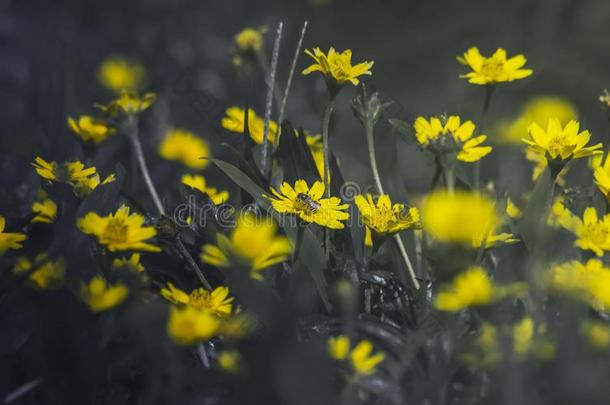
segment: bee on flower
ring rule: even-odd
[[[346,363],[352,372],[359,376],[364,376],[372,374],[376,371],[379,364],[385,359],[385,355],[382,353],[373,354],[374,346],[369,340],[361,340],[353,347],[349,338],[343,334],[335,337],[331,337],[328,341],[328,351],[331,358],[338,361]]]
[[[395,234],[406,229],[420,229],[420,220],[419,210],[414,207],[407,207],[403,204],[397,203],[392,204],[390,197],[384,194],[375,198],[370,194],[365,195],[357,195],[354,200],[365,225],[372,233],[377,238]]]
[[[527,59],[521,54],[508,58],[505,50],[501,48],[497,49],[492,56],[486,57],[480,53],[479,48],[473,47],[466,51],[463,55],[457,57],[458,62],[470,68],[472,71],[459,76],[468,79],[469,83],[479,85],[494,85],[499,83],[508,82],[528,77],[534,72],[530,69],[524,69]]]
[[[116,134],[116,129],[112,127],[105,122],[88,115],[82,115],[75,119],[68,116],[68,128],[75,134],[77,138],[84,142],[90,142],[97,145],[105,141],[110,136]]]
[[[6,222],[6,218],[0,215],[0,255],[5,254],[8,250],[13,249],[20,249],[22,246],[21,242],[27,239],[26,235],[22,233],[13,233],[5,232]]]
[[[159,155],[165,159],[177,161],[192,169],[203,169],[209,165],[210,150],[208,144],[201,138],[190,131],[179,129],[170,129],[162,141],[159,146]]]
[[[220,121],[223,128],[229,131],[243,134],[245,131],[245,109],[235,106],[227,108],[224,118]],[[258,116],[254,110],[250,109],[248,111],[248,131],[251,138],[256,144],[261,145],[264,140],[264,119]],[[275,142],[275,137],[278,136],[279,127],[275,121],[271,120],[269,124],[269,133],[268,138],[271,143]]]
[[[98,70],[97,75],[99,81],[103,86],[116,93],[126,90],[133,91],[139,90],[144,84],[147,78],[147,73],[145,68],[139,63],[115,56],[111,56],[104,60],[101,64]]]
[[[270,201],[274,209],[279,213],[296,215],[303,220],[307,222],[312,222],[324,227],[332,229],[344,229],[343,221],[349,219],[349,214],[345,211],[349,208],[348,204],[342,203],[341,199],[337,197],[323,198],[325,188],[323,183],[319,181],[315,181],[310,188],[305,180],[300,179],[295,182],[294,187],[285,181],[278,191],[271,187],[272,196],[267,195],[263,196]]]
[[[83,300],[93,312],[102,312],[120,305],[128,296],[128,288],[123,284],[119,283],[112,285],[108,284],[106,280],[100,276],[94,276],[88,284],[83,284],[81,288],[81,296]]]
[[[431,150],[436,155],[456,154],[457,160],[468,162],[475,162],[492,152],[492,147],[481,144],[487,139],[487,135],[480,135],[473,137],[476,127],[472,121],[461,122],[460,116],[451,116],[447,118],[443,117],[431,117],[427,119],[424,117],[418,117],[415,121],[414,128],[417,141],[422,148]]]
[[[181,179],[182,184],[186,185],[192,189],[197,190],[203,194],[208,196],[212,202],[216,205],[220,205],[227,202],[229,198],[229,192],[224,190],[218,190],[217,188],[208,186],[206,180],[203,176],[195,174],[184,174]]]
[[[229,296],[229,289],[223,286],[219,286],[212,291],[208,291],[202,288],[198,288],[192,291],[188,294],[184,291],[175,287],[172,283],[168,283],[166,287],[161,290],[161,295],[169,301],[175,304],[190,306],[198,310],[210,312],[221,318],[227,317],[233,313],[233,308],[232,303],[235,299]]]

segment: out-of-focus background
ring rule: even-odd
[[[481,1],[372,1],[368,0],[250,1],[153,0],[113,1],[15,1],[2,1],[0,13],[0,84],[1,151],[20,161],[29,162],[36,153],[63,159],[77,152],[62,145],[58,152],[55,139],[66,134],[65,116],[91,111],[91,103],[110,98],[95,80],[96,67],[108,55],[121,55],[141,61],[149,71],[149,89],[160,95],[150,119],[148,136],[156,140],[167,126],[186,127],[207,138],[219,140],[228,135],[218,130],[216,108],[244,102],[249,86],[255,108],[262,114],[265,93],[263,80],[248,85],[236,79],[229,52],[234,34],[247,26],[269,26],[266,43],[269,54],[277,22],[285,22],[279,62],[279,83],[283,87],[303,20],[309,20],[304,46],[352,48],[355,61],[375,60],[371,84],[385,97],[398,102],[393,115],[407,120],[421,114],[457,113],[478,123],[484,90],[457,77],[466,69],[455,61],[456,56],[475,45],[486,55],[503,46],[510,55],[523,52],[535,74],[528,79],[500,86],[495,93],[487,121],[488,133],[498,119],[516,117],[525,102],[538,95],[561,96],[575,105],[583,127],[590,129],[597,140],[607,139],[606,116],[598,104],[598,95],[610,82],[610,4],[604,0],[518,0],[507,2]],[[343,91],[333,123],[333,143],[348,181],[371,182],[363,134],[348,104],[356,90]],[[310,131],[319,131],[325,91],[320,77],[296,75],[288,105],[287,118]],[[500,174],[500,187],[518,192],[531,167],[514,148],[508,148],[495,160],[483,163],[483,178]],[[396,153],[407,188],[416,193],[427,189],[433,164],[414,148],[406,145]],[[203,94],[213,108],[192,108],[198,101],[192,95]],[[505,159],[517,159],[524,164],[512,165],[504,174]],[[307,55],[300,56],[297,74],[309,63]]]

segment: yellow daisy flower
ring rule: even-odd
[[[168,334],[176,344],[188,346],[201,341],[207,340],[216,335],[221,325],[221,320],[208,311],[200,311],[190,306],[185,306],[179,307],[171,306],[167,328]]]
[[[499,47],[491,57],[482,56],[477,47],[472,47],[465,52],[463,56],[458,56],[457,60],[462,64],[470,67],[473,71],[459,76],[462,78],[467,78],[470,83],[480,85],[494,84],[504,82],[509,82],[527,77],[533,73],[531,69],[522,69],[526,62],[526,58],[521,54],[515,56],[507,59],[506,51]]]
[[[8,233],[4,232],[6,224],[6,220],[5,217],[0,215],[0,255],[2,255],[10,249],[20,249],[22,246],[21,242],[23,242],[27,238],[25,234],[21,233]]]
[[[76,120],[71,117],[68,117],[68,126],[78,138],[85,142],[92,142],[95,144],[99,144],[105,140],[111,135],[116,134],[116,129],[110,126],[105,122],[88,115],[82,115]]]
[[[36,171],[42,178],[51,182],[59,182],[66,183],[72,186],[76,195],[80,197],[85,197],[101,184],[107,184],[116,180],[115,174],[111,174],[101,181],[95,167],[87,167],[80,161],[58,163],[54,161],[48,162],[37,156],[32,164]]]
[[[550,271],[549,286],[552,291],[568,295],[578,299],[586,303],[599,310],[606,310],[610,308],[610,268],[604,266],[600,260],[596,259],[590,259],[584,264],[576,260],[560,264],[554,265]]]
[[[124,301],[128,295],[128,288],[123,284],[109,285],[103,277],[99,276],[94,276],[88,284],[84,284],[81,288],[81,296],[83,300],[93,312],[101,312],[112,308],[118,305]]]
[[[141,253],[133,253],[128,259],[127,257],[115,258],[112,262],[112,268],[116,270],[119,269],[127,269],[139,273],[144,273],[145,269],[141,262],[140,263],[141,257]]]
[[[367,61],[353,66],[351,60],[353,52],[349,49],[340,53],[331,47],[326,55],[316,46],[313,51],[305,50],[306,54],[313,58],[315,62],[306,69],[302,71],[302,75],[307,75],[313,72],[319,72],[323,74],[330,87],[341,86],[348,82],[352,83],[355,87],[359,84],[358,76],[367,75],[372,75],[371,69],[374,63],[373,61]]]
[[[98,70],[97,75],[100,83],[112,91],[118,93],[124,90],[137,90],[143,85],[146,80],[146,70],[142,65],[119,57],[109,57],[103,61]]]
[[[572,120],[562,127],[558,119],[553,118],[548,121],[547,130],[542,129],[538,124],[532,123],[528,128],[530,139],[522,139],[533,152],[543,155],[548,160],[555,163],[562,164],[571,159],[576,159],[604,153],[600,150],[603,145],[600,143],[587,147],[591,135],[587,130],[580,132],[580,124],[576,121]]]
[[[18,258],[12,270],[14,275],[19,275],[30,271],[35,264],[37,267],[29,276],[29,280],[37,287],[42,289],[51,288],[59,285],[63,280],[66,266],[64,260],[60,258],[55,261],[50,261],[46,253],[43,253],[36,256],[33,262],[28,258],[24,256]]]
[[[442,242],[465,244],[477,249],[485,242],[485,247],[489,248],[499,244],[513,243],[519,241],[508,233],[495,234],[502,222],[501,218],[496,211],[494,202],[483,195],[460,190],[453,192],[445,190],[438,190],[427,196],[424,203],[423,212],[423,227],[429,235]]]
[[[283,214],[295,214],[305,221],[312,222],[327,228],[336,229],[344,229],[344,224],[340,221],[344,221],[349,218],[349,214],[345,212],[348,208],[348,204],[343,204],[339,197],[322,198],[325,188],[323,183],[319,181],[315,181],[311,187],[308,186],[305,180],[296,180],[294,188],[285,181],[281,186],[279,192],[272,188],[271,189],[273,196],[264,196],[269,200],[276,211]]]
[[[194,290],[189,294],[180,289],[176,288],[172,283],[167,283],[167,286],[160,291],[161,295],[169,301],[175,304],[190,306],[198,310],[204,311],[209,311],[219,317],[225,317],[230,316],[233,310],[232,303],[235,299],[229,296],[229,289],[223,286],[219,286],[210,292],[202,288],[198,288]]]
[[[610,251],[610,214],[606,214],[602,218],[598,218],[597,210],[593,207],[587,207],[584,212],[582,220],[575,216],[564,215],[560,221],[560,225],[572,232],[577,238],[574,245],[584,250],[591,250],[598,256],[603,256],[604,252]]]
[[[263,46],[264,42],[263,34],[267,31],[267,26],[263,26],[258,28],[251,28],[249,27],[244,29],[235,35],[234,40],[235,45],[239,51],[244,52],[257,52],[261,50]]]
[[[268,217],[260,218],[249,212],[241,215],[237,218],[236,225],[228,237],[220,233],[217,234],[217,245],[206,244],[202,247],[201,260],[206,263],[220,267],[228,267],[234,261],[238,264],[243,264],[251,269],[251,276],[256,279],[262,279],[260,272],[264,269],[287,259],[292,250],[291,244],[286,236],[277,236],[277,223]]]
[[[34,218],[32,219],[32,223],[53,223],[56,217],[57,213],[57,205],[54,201],[47,197],[43,197],[38,199],[34,201],[31,208],[33,213],[35,214]]]
[[[415,120],[414,127],[418,143],[423,147],[429,149],[438,154],[452,153],[456,153],[458,160],[466,162],[475,162],[492,152],[492,147],[480,145],[487,139],[487,135],[480,135],[473,138],[473,134],[475,130],[475,125],[470,121],[466,121],[462,123],[459,116],[451,116],[446,119],[443,117],[430,117],[429,120],[423,117],[419,117]]]
[[[494,284],[485,270],[478,266],[473,266],[455,277],[451,284],[446,284],[441,286],[440,291],[435,298],[434,303],[435,308],[442,311],[456,312],[466,308],[481,306],[485,306],[505,297],[509,294],[522,295],[527,292],[527,285],[523,283],[513,283],[507,286],[499,286]]]
[[[362,340],[352,349],[350,339],[346,336],[340,335],[335,337],[331,337],[328,341],[328,349],[330,357],[339,361],[348,361],[353,371],[358,375],[369,375],[375,372],[379,364],[385,359],[385,355],[382,353],[373,354],[374,347],[371,341],[366,340]]]
[[[210,150],[208,144],[201,138],[189,131],[181,129],[172,129],[167,132],[165,137],[159,146],[159,152],[160,156],[168,160],[174,160],[179,161],[190,168],[195,169],[203,169],[209,165]]]
[[[141,98],[137,93],[132,91],[122,90],[119,97],[106,105],[96,104],[94,106],[107,115],[114,118],[122,114],[129,116],[137,115],[150,107],[156,99],[156,95],[153,93],[145,93]]]
[[[245,113],[244,109],[236,106],[227,108],[225,117],[220,121],[223,128],[229,131],[243,134],[245,127]],[[257,144],[262,144],[264,140],[264,119],[260,117],[250,108],[248,111],[248,126],[251,139]],[[269,142],[273,143],[278,133],[278,124],[274,121],[270,119],[269,128],[269,134],[268,136]]]
[[[181,179],[181,183],[193,189],[195,189],[208,196],[212,202],[216,205],[220,205],[228,201],[229,197],[229,192],[224,190],[220,191],[213,187],[209,187],[206,182],[206,180],[203,176],[195,174],[184,174]]]
[[[94,212],[90,212],[76,222],[82,232],[95,236],[99,244],[103,245],[111,251],[130,250],[137,250],[155,252],[159,252],[161,248],[145,242],[149,239],[154,237],[157,233],[155,228],[150,226],[143,226],[145,219],[142,215],[135,213],[130,214],[130,207],[123,205],[113,214],[103,217]]]
[[[384,194],[374,199],[371,194],[365,195],[357,195],[354,201],[359,211],[365,225],[369,229],[378,236],[391,235],[406,229],[419,228],[419,210],[414,207],[409,208],[402,204],[392,204],[389,196]]]

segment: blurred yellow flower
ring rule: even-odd
[[[569,210],[565,205],[564,198],[561,196],[556,196],[551,207],[551,211],[547,220],[547,225],[556,228],[564,227],[567,229],[575,229],[582,221]]]
[[[112,91],[118,93],[123,90],[129,90],[134,91],[140,89],[146,80],[146,70],[142,65],[119,57],[109,57],[103,61],[99,68],[97,73],[100,83]]]
[[[550,118],[557,118],[563,127],[570,121],[578,118],[577,110],[573,104],[565,98],[552,96],[539,96],[528,101],[523,107],[519,115],[512,121],[505,120],[498,123],[496,131],[500,140],[507,143],[518,144],[522,144],[521,140],[528,131],[528,127],[533,123],[543,126],[547,124]]]
[[[415,120],[414,127],[418,143],[423,147],[437,154],[456,153],[458,160],[466,162],[475,162],[492,152],[492,146],[482,146],[481,144],[487,139],[487,135],[479,135],[473,138],[475,127],[473,121],[466,121],[462,123],[459,116],[451,116],[447,118],[443,117],[430,117],[429,120],[423,117],[419,117]]]
[[[235,35],[234,40],[235,45],[239,51],[244,52],[258,52],[262,49],[264,42],[263,34],[267,31],[267,26],[262,26],[257,29],[248,27],[244,29]]]
[[[357,375],[368,375],[374,373],[380,363],[384,360],[385,356],[383,353],[379,353],[373,354],[374,347],[371,341],[366,340],[362,340],[352,349],[350,339],[346,336],[340,335],[335,337],[331,337],[328,341],[328,348],[330,357],[339,361],[349,361],[350,366]]]
[[[485,270],[481,267],[477,266],[473,266],[462,273],[458,274],[449,285],[442,285],[434,301],[435,308],[442,311],[456,312],[466,308],[488,305],[509,295],[524,295],[527,291],[527,285],[523,283],[513,283],[506,286],[500,286],[494,284]]]
[[[534,335],[534,320],[530,317],[527,316],[513,326],[513,350],[517,355],[522,356],[529,352],[532,347],[533,343]]]
[[[230,316],[233,310],[232,303],[235,299],[229,296],[229,289],[223,286],[219,286],[210,292],[202,288],[198,288],[194,290],[189,294],[182,290],[175,287],[172,283],[168,283],[167,286],[160,291],[161,295],[172,303],[182,305],[187,305],[201,311],[208,311],[219,317],[225,317]]]
[[[236,106],[227,108],[225,114],[227,115],[220,121],[223,128],[229,131],[243,134],[245,127],[245,109]],[[264,141],[264,119],[260,117],[250,108],[248,111],[248,122],[249,134],[251,138],[255,143],[261,145]],[[278,133],[278,124],[274,121],[270,119],[269,128],[269,134],[268,136],[269,142],[273,143]]]
[[[549,286],[552,291],[568,295],[578,299],[598,310],[606,310],[610,308],[610,268],[605,267],[601,261],[597,259],[590,259],[584,265],[577,260],[555,265],[550,269]]]
[[[506,213],[509,217],[515,220],[517,220],[521,218],[523,213],[522,211],[510,198],[507,198]]]
[[[65,261],[61,258],[54,261],[50,260],[45,252],[36,256],[33,263],[29,258],[23,256],[18,258],[12,270],[15,275],[19,275],[32,270],[33,266],[37,266],[29,276],[29,280],[37,287],[43,289],[57,287],[63,280],[66,266]]]
[[[397,233],[403,230],[420,227],[419,218],[419,210],[414,207],[408,208],[403,204],[395,203],[393,205],[388,195],[380,195],[375,200],[371,194],[365,195],[357,195],[354,201],[359,211],[365,225],[369,229],[378,236],[383,236]]]
[[[207,311],[201,311],[189,306],[184,306],[180,307],[172,306],[170,310],[167,329],[169,335],[177,344],[184,345],[191,345],[200,341],[207,340],[213,337],[218,331],[221,325],[221,321],[211,313]]]
[[[108,136],[116,134],[116,129],[110,126],[104,121],[95,119],[94,117],[87,115],[82,115],[76,120],[71,117],[68,117],[68,126],[78,138],[85,142],[92,142],[95,144],[99,144],[108,138]]]
[[[32,223],[53,223],[56,217],[57,213],[57,205],[54,201],[47,197],[43,197],[38,199],[33,202],[32,207],[32,211],[35,215],[33,219],[32,218]]]
[[[513,243],[517,241],[512,234],[506,233],[495,234],[496,230],[500,227],[502,221],[495,208],[494,202],[483,195],[461,190],[456,190],[452,192],[445,190],[437,190],[425,198],[423,209],[423,228],[429,235],[438,240],[444,242],[465,244],[475,248],[480,247],[485,240],[485,247],[492,247],[500,243]]]
[[[199,191],[203,194],[207,195],[214,204],[220,205],[228,201],[229,197],[229,192],[224,190],[220,191],[213,187],[208,187],[206,180],[203,176],[195,174],[184,174],[181,179],[182,184]]]
[[[223,350],[218,356],[218,363],[222,369],[230,373],[239,373],[243,367],[241,367],[242,359],[240,353],[236,350]]]
[[[119,269],[127,269],[139,273],[144,273],[146,268],[140,263],[141,257],[141,253],[133,253],[128,259],[127,257],[115,258],[112,262],[112,268],[116,270]]]
[[[8,233],[4,232],[6,224],[5,217],[0,215],[0,256],[10,249],[20,249],[22,246],[21,242],[26,241],[26,235],[22,233]]]
[[[506,51],[499,47],[491,57],[484,57],[475,46],[465,52],[463,56],[458,56],[457,60],[462,64],[470,67],[473,71],[459,76],[462,78],[467,78],[470,83],[480,85],[494,84],[504,82],[508,82],[530,76],[533,72],[529,69],[522,69],[526,62],[526,58],[521,54],[512,57],[507,59]]]
[[[77,224],[80,230],[85,233],[95,236],[100,244],[103,245],[111,251],[130,250],[139,250],[144,251],[157,252],[161,250],[160,248],[144,241],[156,236],[156,228],[149,226],[143,226],[145,219],[142,215],[135,213],[130,214],[130,207],[123,205],[114,213],[103,217],[94,212],[90,212],[82,218],[78,219]]]
[[[367,75],[372,75],[371,68],[375,62],[369,61],[353,65],[351,61],[352,55],[352,51],[349,49],[339,53],[335,49],[331,47],[326,55],[319,47],[314,47],[313,51],[305,50],[306,54],[316,61],[302,72],[303,75],[307,75],[313,72],[319,72],[324,75],[327,82],[330,86],[342,86],[348,81],[356,87],[359,83],[358,76]]]
[[[112,308],[122,303],[128,295],[128,289],[125,285],[120,283],[113,285],[109,285],[103,277],[99,276],[94,276],[88,284],[84,284],[81,288],[81,295],[84,301],[93,312],[101,312]]]
[[[181,129],[172,129],[167,132],[165,137],[159,146],[159,152],[160,156],[168,160],[172,160],[179,161],[188,167],[194,169],[203,169],[209,165],[210,150],[206,141],[189,131]]]
[[[235,226],[228,237],[220,233],[217,234],[217,245],[207,244],[202,246],[201,260],[206,263],[221,267],[228,267],[231,263],[244,265],[251,269],[251,276],[256,279],[262,279],[261,271],[273,265],[286,260],[293,249],[287,237],[277,235],[277,223],[269,217],[261,218],[250,212],[246,212],[238,217]]]
[[[264,197],[271,201],[272,206],[277,212],[297,215],[303,220],[309,222],[313,222],[324,227],[335,229],[344,229],[344,224],[340,221],[344,221],[349,218],[349,214],[345,211],[349,208],[348,204],[343,204],[339,197],[322,198],[325,188],[323,183],[319,181],[315,181],[311,187],[308,186],[305,180],[297,180],[293,188],[289,183],[285,182],[281,185],[279,192],[271,187],[272,196],[265,195]]]
[[[546,159],[554,162],[561,163],[571,159],[575,159],[604,153],[599,149],[603,148],[601,143],[587,147],[590,137],[589,131],[584,131],[580,132],[580,124],[576,121],[572,120],[563,127],[557,118],[553,118],[548,121],[547,130],[542,129],[538,124],[532,123],[528,128],[529,138],[522,141],[529,145],[529,149],[536,153],[544,155]]]
[[[595,182],[599,190],[604,196],[606,200],[610,201],[610,160],[607,155],[603,163],[597,159],[592,162],[592,165]],[[600,158],[603,158],[603,155],[599,155]]]
[[[85,197],[101,184],[107,184],[116,180],[114,173],[110,175],[100,182],[100,177],[95,167],[86,167],[81,161],[65,162],[58,164],[56,161],[48,162],[37,156],[32,164],[39,176],[50,182],[61,182],[71,185],[76,195],[80,197]]]
[[[95,104],[96,109],[97,108],[109,117],[115,118],[122,114],[129,116],[137,115],[150,107],[156,99],[156,95],[153,93],[145,93],[141,98],[136,92],[123,90],[120,94],[118,98],[105,105],[99,104]]]
[[[600,350],[607,349],[610,345],[610,326],[602,321],[590,321],[588,320],[583,322],[581,329],[591,345],[596,349]]]
[[[610,214],[606,214],[602,218],[598,218],[597,210],[593,207],[587,207],[584,212],[582,220],[575,216],[569,216],[564,214],[560,221],[560,225],[567,229],[576,235],[575,247],[576,246],[584,250],[591,250],[598,256],[603,256],[604,252],[610,251]]]

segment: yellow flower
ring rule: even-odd
[[[210,339],[217,333],[221,325],[221,321],[211,313],[207,311],[200,311],[190,306],[185,306],[179,307],[171,306],[168,322],[168,334],[177,344],[184,345],[191,345],[197,342]]]
[[[459,77],[469,79],[469,83],[480,85],[494,84],[504,82],[509,82],[530,76],[533,72],[529,69],[522,69],[526,62],[526,58],[521,54],[512,57],[507,60],[506,51],[499,47],[491,57],[482,56],[477,47],[472,47],[465,52],[463,56],[458,56],[457,59],[461,64],[471,67],[472,71]]]
[[[506,213],[509,217],[515,220],[517,220],[521,218],[523,213],[521,209],[509,198],[507,198]]]
[[[116,180],[115,175],[111,174],[101,181],[95,167],[86,167],[81,161],[65,162],[58,164],[56,161],[48,162],[37,156],[32,164],[39,176],[50,182],[60,182],[68,184],[72,186],[76,195],[80,197],[85,197],[101,184],[107,184]]]
[[[206,263],[221,267],[228,267],[233,261],[237,264],[243,264],[251,269],[251,276],[256,279],[262,279],[261,271],[273,265],[286,260],[291,252],[291,245],[287,237],[276,235],[277,225],[270,217],[259,218],[250,211],[239,216],[235,227],[228,237],[220,233],[217,234],[217,245],[206,244],[202,247],[201,260]]]
[[[195,169],[202,169],[209,165],[210,150],[208,144],[201,138],[189,131],[181,129],[172,129],[167,132],[165,137],[159,146],[159,152],[160,156],[168,160],[174,160],[179,161],[190,168]]]
[[[235,106],[227,108],[225,113],[226,115],[221,121],[222,127],[227,130],[238,133],[243,134],[245,127],[245,112],[242,108]],[[264,119],[260,117],[250,108],[248,111],[248,122],[249,134],[251,138],[255,143],[261,145],[264,141]],[[268,137],[269,141],[273,143],[278,133],[278,125],[275,121],[271,120],[269,124],[269,133]]]
[[[98,144],[109,138],[107,137],[116,133],[116,129],[112,128],[105,122],[88,115],[82,115],[76,120],[71,117],[68,117],[68,126],[76,135],[80,139],[85,142],[93,142],[94,144]]]
[[[568,295],[580,300],[599,310],[606,310],[610,308],[610,269],[604,266],[600,260],[596,259],[589,259],[585,265],[577,261],[572,261],[556,265],[552,267],[550,273],[549,286],[552,291]]]
[[[581,330],[585,335],[591,345],[595,348],[601,350],[608,348],[610,345],[610,326],[600,321],[584,321],[582,325]]]
[[[218,363],[222,369],[230,373],[240,373],[242,366],[241,368],[242,359],[240,353],[236,350],[223,350],[218,357]]]
[[[131,250],[136,250],[156,252],[160,251],[160,248],[151,244],[144,242],[156,235],[155,227],[143,226],[145,218],[141,215],[134,213],[130,215],[130,207],[123,205],[113,214],[103,217],[94,212],[89,212],[85,217],[81,218],[77,221],[77,225],[82,232],[95,236],[100,244],[106,246],[110,251]]]
[[[89,177],[83,179],[75,184],[74,185],[74,191],[77,196],[82,197],[89,195],[93,190],[97,188],[100,184],[105,185],[116,181],[116,177],[115,174],[111,174],[102,181],[101,182],[100,177],[97,173]]]
[[[153,104],[156,99],[156,95],[153,93],[145,93],[141,98],[137,93],[132,91],[122,90],[119,97],[108,104],[107,105],[95,104],[95,107],[102,111],[105,114],[113,118],[123,114],[130,116],[139,114],[149,108]]]
[[[208,311],[219,317],[227,317],[233,312],[232,303],[235,299],[229,296],[229,289],[223,286],[219,286],[210,292],[202,288],[195,289],[189,294],[175,287],[172,283],[168,283],[166,287],[161,290],[161,295],[174,304],[187,305],[202,311]]]
[[[100,83],[112,91],[118,93],[123,90],[137,90],[142,86],[146,79],[146,70],[142,65],[117,57],[109,57],[103,61],[98,70],[98,78]]]
[[[536,123],[540,126],[546,125],[551,118],[557,118],[563,127],[570,121],[577,119],[578,115],[575,106],[568,100],[560,97],[550,96],[540,96],[532,99],[525,103],[521,112],[513,121],[503,121],[497,124],[497,128],[498,138],[504,142],[514,144],[521,144],[523,135],[527,133],[530,124]]]
[[[229,192],[225,190],[221,191],[207,185],[206,180],[203,176],[195,174],[184,174],[181,179],[182,184],[199,191],[203,194],[207,195],[210,199],[215,205],[220,205],[228,201],[229,197]]]
[[[582,221],[579,217],[564,215],[560,221],[560,225],[567,229],[576,235],[575,247],[576,246],[584,250],[591,250],[598,256],[603,256],[604,252],[610,251],[610,214],[606,214],[602,218],[598,218],[597,212],[594,207],[589,207],[584,210]]]
[[[306,69],[302,71],[303,76],[317,71],[323,74],[328,83],[332,86],[342,86],[348,81],[356,87],[359,83],[358,77],[364,75],[372,75],[371,68],[375,62],[369,61],[353,65],[351,61],[352,51],[348,49],[340,53],[335,51],[335,49],[331,47],[326,55],[319,47],[315,47],[312,52],[309,50],[305,50],[306,54],[313,58],[315,62]]]
[[[22,246],[21,242],[22,242],[26,239],[26,235],[22,233],[8,233],[4,232],[6,223],[5,217],[0,215],[0,256],[10,249],[20,249]]]
[[[487,322],[483,322],[480,327],[475,338],[473,340],[471,345],[472,349],[460,356],[462,361],[469,365],[490,368],[498,364],[502,359],[502,353],[500,349],[498,338],[498,331],[495,326]]]
[[[43,253],[36,256],[34,262],[26,257],[19,257],[16,262],[13,268],[13,272],[16,276],[27,272],[31,270],[34,265],[37,268],[29,275],[29,279],[36,287],[43,289],[58,286],[63,280],[65,272],[65,261],[61,258],[55,261],[50,261],[46,253]]]
[[[109,285],[103,277],[99,276],[96,276],[92,278],[88,284],[82,286],[81,291],[81,295],[84,301],[93,312],[101,312],[112,308],[118,305],[124,301],[128,295],[128,288],[122,284]]]
[[[142,265],[140,261],[141,257],[141,253],[133,253],[129,258],[125,257],[115,258],[112,263],[112,268],[116,270],[116,269],[120,269],[124,268],[138,273],[144,273],[146,268]]]
[[[534,151],[530,149],[525,149],[525,156],[527,160],[534,163],[534,167],[532,171],[532,174],[531,178],[533,182],[537,181],[547,168],[548,162],[544,154],[539,153]],[[565,166],[560,172],[557,176],[557,184],[561,186],[565,186],[565,179],[564,177],[569,167]]]
[[[513,351],[518,355],[522,356],[529,352],[533,344],[534,334],[534,322],[532,318],[526,316],[519,322],[513,326]]]
[[[319,181],[315,181],[311,187],[308,186],[305,180],[296,180],[294,188],[285,181],[281,186],[279,192],[272,188],[270,189],[274,196],[265,196],[271,203],[273,207],[277,212],[298,215],[302,220],[315,223],[322,226],[333,229],[344,229],[344,224],[340,221],[344,221],[349,218],[349,214],[345,212],[348,208],[348,204],[343,204],[339,197],[322,198],[325,188],[323,183]]]
[[[372,354],[374,348],[372,342],[365,340],[360,341],[352,350],[350,339],[346,336],[340,335],[336,337],[331,337],[328,342],[328,348],[330,357],[336,360],[343,361],[348,361],[354,372],[359,375],[368,375],[374,373],[378,365],[384,360],[385,356],[383,353]]]
[[[462,123],[459,116],[451,116],[447,118],[441,117],[430,117],[429,120],[423,117],[418,117],[414,124],[414,128],[418,142],[422,147],[427,148],[436,153],[456,153],[458,160],[466,162],[475,162],[492,152],[492,146],[482,146],[481,144],[487,139],[487,135],[479,135],[473,138],[475,126],[471,121],[466,121]]]
[[[563,197],[557,196],[554,200],[547,221],[547,225],[556,228],[564,227],[567,229],[575,229],[582,221],[571,212],[565,205]]]
[[[456,276],[451,284],[441,286],[441,289],[434,301],[435,308],[442,311],[456,312],[466,308],[488,305],[510,294],[519,295],[523,295],[527,290],[527,286],[522,283],[513,283],[507,286],[498,286],[494,284],[485,270],[482,267],[474,266],[461,273]]]
[[[373,231],[377,236],[382,236],[396,233],[406,229],[415,228],[419,228],[419,211],[416,207],[409,208],[402,204],[397,203],[393,205],[388,195],[381,195],[375,201],[370,193],[365,196],[361,195],[357,195],[354,200],[366,227]]]
[[[241,31],[235,35],[234,40],[236,46],[239,51],[244,52],[258,52],[262,49],[264,42],[263,34],[267,31],[267,27],[263,26],[257,29],[253,28],[246,28]]]
[[[321,180],[324,178],[324,162],[323,145],[321,135],[319,134],[312,135],[306,134],[306,141],[319,174]]]
[[[40,198],[33,202],[32,207],[32,213],[36,214],[32,220],[32,223],[53,223],[56,217],[57,213],[57,205],[54,201],[49,198]]]
[[[425,200],[423,210],[423,227],[429,235],[442,242],[465,244],[476,248],[480,247],[485,240],[485,247],[492,247],[499,243],[513,243],[517,241],[512,234],[506,233],[495,234],[501,223],[501,219],[496,211],[494,202],[482,195],[460,190],[453,192],[445,190],[438,190],[429,195]]]
[[[610,202],[610,160],[607,155],[603,164],[600,162],[595,162],[593,165],[593,170],[595,182],[599,190],[605,197]]]
[[[562,127],[558,119],[554,118],[548,121],[547,131],[543,130],[538,124],[532,123],[528,128],[530,139],[523,139],[523,141],[529,145],[529,149],[536,153],[544,155],[546,159],[555,162],[561,163],[571,159],[575,159],[604,153],[599,149],[603,148],[601,143],[587,147],[586,146],[590,139],[590,132],[585,130],[579,133],[580,125],[577,121],[572,120]]]

